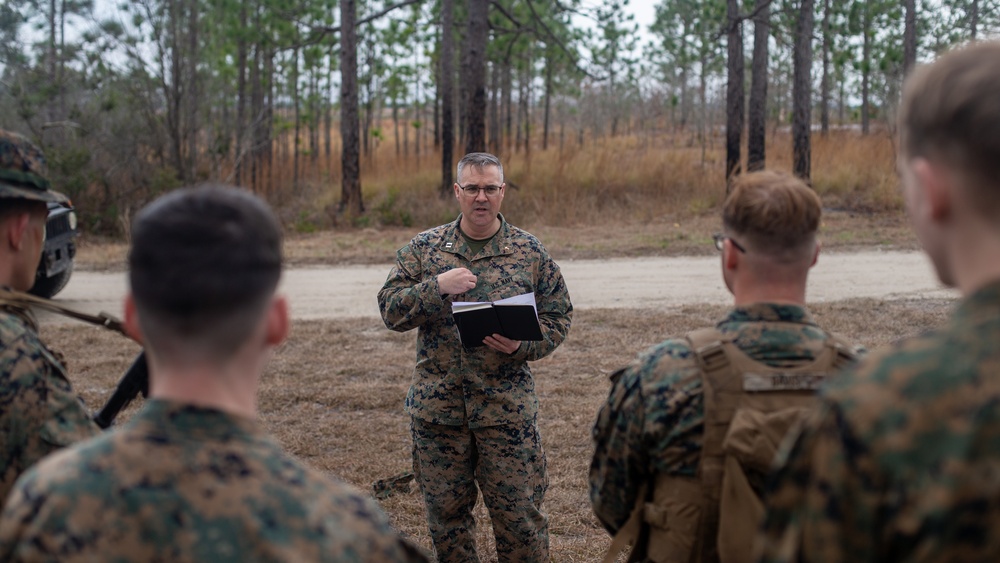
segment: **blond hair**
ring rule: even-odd
[[[736,237],[754,253],[785,259],[795,259],[804,258],[807,252],[811,258],[821,214],[820,198],[801,179],[786,173],[766,170],[743,174],[733,179],[730,192],[723,205],[723,225],[727,232]]]
[[[899,114],[901,158],[923,157],[943,163],[962,180],[982,210],[993,215],[1000,207],[1000,40],[975,44],[947,53],[931,64],[918,67],[906,81]]]

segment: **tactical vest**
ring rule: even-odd
[[[829,336],[823,350],[814,361],[792,368],[774,368],[752,359],[733,343],[733,338],[713,328],[690,332],[686,337],[701,369],[704,405],[704,425],[703,446],[696,477],[657,475],[650,491],[647,484],[640,488],[636,505],[628,521],[616,535],[604,562],[612,563],[627,544],[635,546],[628,561],[648,561],[656,563],[737,563],[756,560],[753,552],[754,540],[764,513],[761,497],[764,481],[782,440],[789,430],[816,402],[815,392],[826,378],[853,362],[856,357],[851,347],[837,337]]]

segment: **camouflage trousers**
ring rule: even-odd
[[[476,525],[472,514],[480,489],[491,518],[500,562],[539,563],[549,561],[548,519],[540,510],[547,486],[546,465],[536,421],[527,422],[522,425],[504,425],[470,429],[466,426],[439,425],[411,418],[414,472],[426,504],[430,530],[438,561],[444,563],[479,562],[475,547]]]

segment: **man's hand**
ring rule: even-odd
[[[521,342],[522,341],[509,339],[499,334],[494,333],[493,335],[485,337],[483,341],[485,345],[499,352],[507,354],[512,354],[519,349]]]
[[[456,268],[438,275],[439,290],[441,295],[452,295],[463,294],[475,287],[477,279],[467,268]]]

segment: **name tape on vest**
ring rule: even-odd
[[[743,377],[743,391],[750,392],[793,391],[816,391],[825,380],[826,375],[819,373],[773,373],[767,374],[745,373]]]

